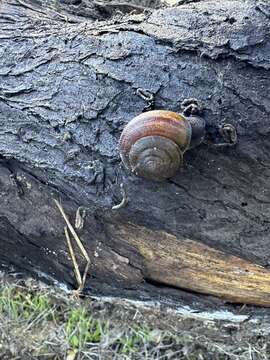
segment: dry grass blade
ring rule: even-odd
[[[63,208],[61,204],[55,199],[54,200],[54,201],[56,204],[67,225],[77,244],[80,249],[86,260],[90,262],[90,259],[81,241],[73,227],[70,222],[66,214],[65,213]]]
[[[86,262],[88,263],[86,264],[82,280],[81,286],[79,287],[79,291],[82,291],[84,287],[86,279],[90,265],[90,262]]]
[[[82,291],[84,287],[87,275],[89,268],[91,262],[87,252],[84,247],[80,239],[69,220],[62,206],[59,202],[58,200],[54,199],[54,201],[61,214],[65,221],[67,226],[66,227],[65,233],[71,255],[72,260],[73,262],[75,275],[77,280],[79,284],[79,287],[77,291]],[[72,235],[82,254],[86,260],[86,264],[83,276],[83,278],[81,278],[81,274],[80,274],[78,266],[74,253],[68,232],[68,229]]]
[[[64,229],[67,242],[71,258],[73,263],[75,276],[79,287],[81,286],[82,282],[82,280],[78,265],[74,252],[71,242],[71,241],[68,230],[67,226],[65,226]]]

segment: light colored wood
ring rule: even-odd
[[[117,241],[133,247],[140,253],[144,260],[144,267],[142,270],[145,278],[176,287],[191,290],[200,293],[212,295],[222,298],[234,303],[253,304],[263,306],[270,306],[270,271],[258,265],[234,256],[225,253],[210,247],[199,242],[187,239],[181,239],[162,231],[153,231],[146,228],[131,224],[114,225],[109,225],[110,235]]]

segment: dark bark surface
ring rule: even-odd
[[[91,291],[117,293],[121,290],[145,298],[170,294],[176,299],[183,298],[209,306],[220,306],[220,302],[206,297],[145,283],[141,255],[132,249],[119,247],[118,241],[112,241],[106,225],[131,223],[155,230],[163,230],[180,238],[188,238],[267,267],[270,259],[269,156],[270,70],[270,5],[265,1],[207,1],[183,5],[174,8],[151,10],[127,15],[119,13],[118,5],[108,14],[99,7],[90,7],[86,18],[74,5],[62,3],[55,8],[49,3],[42,6],[37,2],[4,1],[0,5],[0,147],[1,161],[0,194],[1,198],[0,219],[1,262],[32,273],[46,274],[63,282],[74,283],[72,266],[68,257],[63,230],[64,223],[52,199],[61,199],[64,208],[72,219],[79,205],[88,208],[84,228],[79,232],[93,261],[87,285]],[[184,166],[175,177],[163,183],[153,183],[135,177],[122,168],[117,145],[122,128],[131,118],[143,111],[147,104],[135,91],[140,88],[152,92],[155,98],[155,108],[179,111],[181,102],[186,98],[198,98],[203,105],[207,129],[208,143],[186,153]],[[235,126],[239,140],[235,147],[218,148],[210,144],[220,142],[218,127],[228,122]],[[129,201],[126,207],[116,211],[110,208],[121,201],[120,183],[124,184]]]

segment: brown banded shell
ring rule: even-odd
[[[191,126],[187,119],[180,114],[174,112],[162,110],[156,110],[143,113],[131,120],[124,129],[121,135],[119,143],[121,158],[125,166],[137,175],[143,177],[153,180],[160,181],[173,176],[177,170],[182,165],[183,159],[183,153],[189,148],[191,140],[192,132]]]
[[[138,176],[148,178],[148,179],[161,181],[173,176],[178,169],[182,164],[183,160],[181,151],[179,151],[179,147],[171,140],[160,136],[147,136],[138,140],[131,148],[129,155],[129,164],[132,171]]]

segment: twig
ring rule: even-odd
[[[126,192],[124,188],[124,184],[122,182],[120,185],[120,189],[122,197],[122,201],[118,204],[113,206],[112,209],[113,210],[117,210],[122,208],[126,206],[128,202],[128,200]]]

